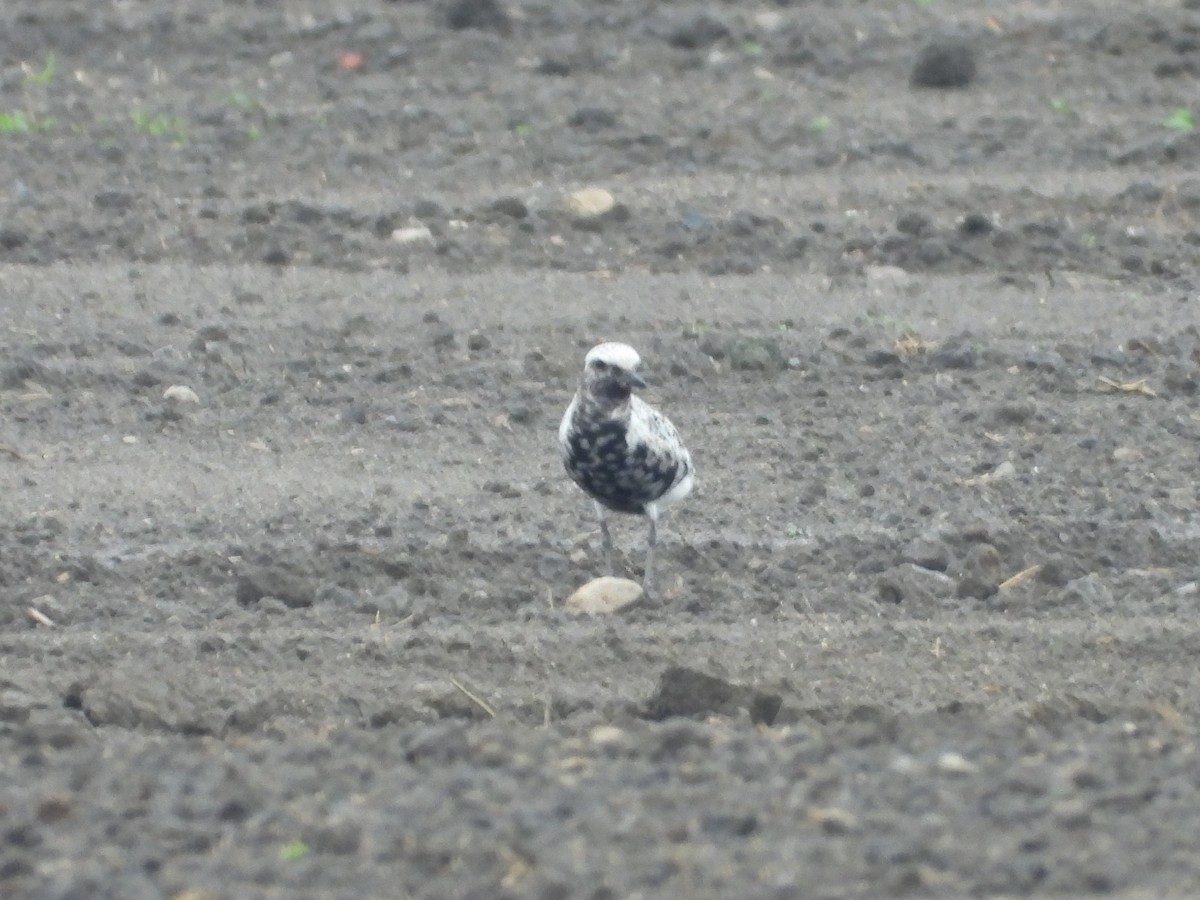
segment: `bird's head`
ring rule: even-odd
[[[635,389],[643,388],[647,385],[637,371],[641,361],[637,351],[627,344],[616,342],[606,342],[593,347],[585,357],[584,386],[592,394],[617,402],[627,399]]]

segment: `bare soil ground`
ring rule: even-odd
[[[517,0],[507,3],[6,0],[0,15],[0,893],[2,898],[520,898],[1200,895],[1197,622],[1200,139],[1189,116],[1200,68],[1200,13],[1195,2],[699,2]],[[554,435],[588,347],[604,338],[634,343],[655,375],[647,398],[668,411],[694,451],[701,486],[665,523],[656,602],[615,618],[572,617],[561,600],[601,570],[591,509],[560,469]],[[566,210],[563,198],[586,185],[611,191],[616,208],[589,220]],[[618,521],[624,574],[639,576],[644,525]],[[914,86],[909,75],[932,42],[927,78],[966,81],[950,88]]]

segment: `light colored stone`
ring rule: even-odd
[[[947,774],[964,775],[976,772],[979,768],[960,754],[953,752],[945,752],[937,759],[937,766],[939,770]]]
[[[432,242],[434,238],[432,232],[425,224],[415,221],[406,226],[395,229],[391,236],[393,241],[402,244],[410,244],[420,242]]]
[[[565,200],[565,208],[573,217],[583,220],[587,220],[599,218],[612,211],[615,206],[615,199],[611,192],[605,189],[597,187],[588,187],[570,193]]]
[[[625,731],[615,726],[609,725],[601,725],[593,728],[589,734],[589,738],[592,744],[601,747],[613,747],[623,745],[627,740]]]
[[[172,385],[163,392],[163,399],[184,403],[189,403],[200,404],[200,399],[196,392],[189,387],[182,385]]]
[[[882,290],[904,288],[909,286],[913,279],[909,272],[899,266],[885,265],[865,266],[864,273],[867,284],[870,289],[878,291]]]
[[[579,587],[564,603],[564,608],[571,611],[593,615],[600,615],[616,613],[632,606],[642,599],[643,593],[641,586],[632,580],[603,575]]]
[[[996,466],[989,475],[993,481],[1006,479],[1016,475],[1016,467],[1011,461],[1006,460]]]

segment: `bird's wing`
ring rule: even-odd
[[[560,451],[565,457],[569,450],[570,433],[574,416],[579,402],[579,396],[576,394],[569,405],[561,421],[558,434]]]
[[[643,444],[649,456],[658,460],[665,465],[675,464],[677,468],[676,481],[680,480],[693,469],[690,455],[673,423],[660,412],[647,404],[635,395],[631,400],[631,409],[629,431],[627,439],[631,449]]]

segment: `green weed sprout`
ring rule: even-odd
[[[1193,113],[1188,108],[1178,108],[1161,121],[1164,127],[1183,132],[1191,132],[1195,130],[1196,125]]]

